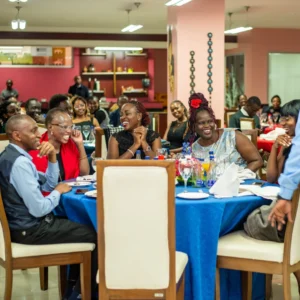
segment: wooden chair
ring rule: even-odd
[[[219,299],[219,269],[222,268],[226,269],[239,270],[243,271],[243,299],[247,300],[252,299],[252,272],[256,272],[268,274],[278,274],[283,275],[283,291],[284,295],[282,299],[291,300],[290,274],[300,269],[300,241],[299,237],[300,233],[300,210],[298,206],[300,191],[299,186],[292,197],[292,213],[293,223],[288,222],[286,229],[284,243],[256,240],[247,236],[244,231],[237,231],[224,236],[219,239],[218,249],[217,266],[216,299]],[[270,275],[267,275],[266,295],[266,299],[270,299],[271,290],[270,285]]]
[[[240,129],[243,130],[255,129],[255,123],[253,118],[240,118]]]
[[[184,299],[184,271],[189,257],[184,253],[175,251],[175,163],[168,161],[108,160],[104,161],[97,161],[97,211],[99,248],[98,252],[99,268],[97,279],[99,283],[99,299],[103,300],[114,299],[137,299],[141,300],[162,299],[169,300]],[[176,298],[176,284],[178,289]]]
[[[255,129],[252,129],[248,130],[241,130],[243,134],[247,136],[249,139],[255,146],[257,149],[257,143],[258,131]]]
[[[9,144],[9,140],[7,134],[3,133],[5,134],[0,134],[0,154],[3,150],[4,152],[5,147]]]
[[[216,119],[216,122],[217,128],[222,128],[222,123],[221,119]]]
[[[106,158],[107,154],[107,148],[105,136],[104,130],[101,128],[96,128],[95,131],[95,157],[100,158],[100,157],[105,158]]]
[[[39,132],[42,134],[46,132],[47,130],[46,126],[44,125],[46,124],[41,124],[39,123],[37,124],[39,128]]]
[[[224,122],[227,128],[228,126],[229,128],[229,123],[231,116],[235,114],[238,110],[239,109],[227,109],[229,110],[225,110],[224,115]]]
[[[91,251],[95,249],[95,245],[91,243],[54,244],[48,245],[28,245],[15,243],[11,242],[10,231],[3,204],[1,193],[0,190],[0,264],[6,271],[4,300],[12,300],[13,270],[51,266],[60,266],[59,273],[59,277],[64,278],[63,275],[67,274],[66,269],[66,265],[73,264],[80,264],[81,278],[81,291],[83,299],[90,300],[91,298]],[[61,299],[64,293],[64,287],[59,280],[59,287]]]

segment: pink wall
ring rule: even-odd
[[[52,95],[58,93],[67,93],[69,86],[73,84],[73,78],[80,73],[79,60],[79,49],[74,48],[74,63],[72,68],[0,68],[1,90],[5,88],[5,83],[7,79],[12,79],[14,83],[14,87],[19,91],[19,100],[23,102],[32,97],[40,99],[46,98],[48,101]]]
[[[248,97],[254,95],[259,97],[263,103],[268,103],[269,98],[273,95],[268,95],[268,53],[273,52],[300,53],[300,44],[296,42],[300,39],[300,30],[294,29],[255,29],[251,31],[239,34],[238,39],[238,48],[226,51],[226,55],[228,55],[244,53],[245,57],[245,93]]]
[[[213,55],[213,67],[212,71],[213,75],[212,79],[213,81],[212,106],[218,119],[223,119],[224,111],[224,38],[225,16],[224,18],[225,5],[224,0],[204,0],[200,1],[193,1],[180,7],[172,7],[168,8],[168,24],[173,26],[173,41],[172,45],[175,61],[175,91],[173,94],[169,93],[168,100],[169,104],[175,98],[182,100],[187,105],[190,92],[190,51],[195,51],[195,92],[201,92],[205,95],[207,99],[209,98],[207,78],[208,52],[208,39],[207,35],[209,32],[213,33]]]

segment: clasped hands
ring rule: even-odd
[[[146,138],[148,129],[147,128],[143,126],[139,126],[133,130],[132,134],[134,138],[134,144],[139,147],[142,146],[143,143],[146,143]]]

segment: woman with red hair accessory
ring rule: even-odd
[[[213,151],[217,162],[223,162],[224,169],[226,167],[226,163],[229,164],[233,162],[244,168],[248,168],[252,171],[255,172],[262,166],[263,162],[258,151],[251,141],[242,133],[232,128],[217,129],[215,115],[206,98],[200,93],[195,93],[190,96],[189,101],[190,114],[189,123],[189,128],[192,135],[197,135],[198,139],[192,144],[192,151],[196,157],[202,158],[206,161],[209,161],[209,152]]]
[[[129,159],[136,158],[136,154],[137,150],[140,150],[142,160],[146,156],[153,158],[156,156],[157,150],[161,148],[161,139],[158,133],[146,127],[150,124],[149,115],[141,102],[134,100],[132,100],[122,106],[120,114],[120,120],[121,124],[124,128],[124,130],[114,134],[110,137],[108,145],[108,152],[107,159]]]

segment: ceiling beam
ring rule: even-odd
[[[75,33],[52,32],[37,32],[5,31],[0,31],[0,39],[20,39],[24,40],[28,39],[43,40],[95,40],[102,41],[100,40],[113,41],[144,41],[167,42],[167,34],[120,34],[98,33]],[[237,43],[237,36],[225,36],[225,43]]]

